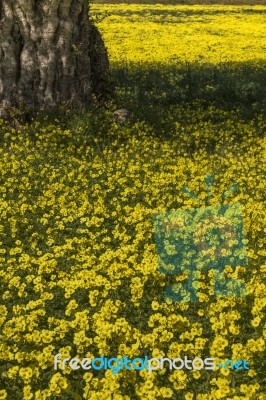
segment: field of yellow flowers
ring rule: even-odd
[[[1,213],[0,218],[0,400],[88,399],[93,400],[208,400],[224,399],[264,400],[266,389],[265,363],[266,224],[265,201],[266,150],[263,77],[265,73],[265,33],[262,27],[266,7],[253,7],[100,5],[94,4],[93,11],[108,48],[116,90],[114,99],[103,108],[92,106],[92,110],[74,116],[71,110],[64,111],[64,118],[40,115],[31,123],[13,126],[0,120]],[[226,266],[224,273],[227,278],[239,279],[246,284],[246,296],[216,296],[213,290],[213,270],[199,272],[197,302],[178,302],[164,297],[166,285],[184,283],[187,274],[170,276],[160,273],[154,237],[153,216],[158,213],[199,207],[199,201],[181,191],[185,184],[206,205],[208,196],[205,180],[209,173],[215,175],[209,206],[220,206],[222,194],[235,182],[239,191],[230,194],[221,202],[242,205],[248,265]],[[180,370],[158,369],[149,374],[147,370],[122,370],[115,374],[110,370],[71,370],[69,366],[54,368],[54,358],[59,352],[62,358],[128,357],[213,358],[217,364],[228,359],[249,361],[250,369]],[[131,112],[127,121],[114,120],[113,110],[124,106]]]
[[[147,64],[164,63],[195,62],[216,64],[223,62],[239,62],[265,60],[265,35],[264,31],[265,17],[265,6],[242,7],[236,6],[221,6],[217,5],[205,7],[196,5],[192,6],[152,5],[131,5],[125,4],[121,5],[113,4],[106,5],[93,4],[93,13],[100,21],[99,27],[107,45],[112,64],[137,63]]]

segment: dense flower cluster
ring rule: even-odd
[[[3,127],[5,144],[1,151],[1,273],[1,381],[5,388],[0,393],[2,398],[44,399],[56,396],[76,398],[83,392],[91,399],[177,398],[184,394],[186,399],[194,398],[192,393],[198,393],[197,399],[223,398],[244,399],[263,398],[260,383],[264,367],[262,355],[265,350],[265,260],[265,238],[266,222],[264,208],[265,190],[266,140],[257,136],[255,125],[245,126],[249,133],[241,143],[230,143],[233,132],[216,132],[223,138],[212,155],[203,149],[184,156],[181,145],[149,138],[149,132],[145,132],[145,125],[132,127],[132,131],[140,131],[127,138],[127,143],[117,146],[114,142],[97,154],[93,147],[86,146],[75,149],[73,144],[78,133],[55,126],[40,127],[36,123],[34,139],[26,127],[19,132]],[[211,272],[201,272],[199,303],[182,303],[165,301],[163,293],[168,277],[159,272],[153,234],[152,217],[155,212],[198,207],[197,201],[181,193],[182,185],[187,184],[202,200],[206,196],[204,180],[206,173],[215,172],[216,182],[213,188],[212,205],[218,205],[221,193],[233,182],[238,182],[240,189],[239,194],[229,200],[243,204],[249,262],[247,267],[226,268],[227,277],[240,277],[246,282],[248,295],[241,298],[215,298],[212,291]],[[143,371],[121,371],[115,376],[108,372],[53,371],[53,356],[60,352],[64,357],[123,356],[134,357],[147,355],[151,357],[166,356],[173,358],[186,354],[191,357],[215,357],[219,362],[227,359],[247,359],[251,365],[251,371],[234,373],[227,371],[161,371],[148,375]],[[182,281],[185,276],[176,275],[176,282]],[[200,139],[200,128],[194,136]],[[62,142],[62,136],[71,140]]]
[[[265,399],[265,327],[266,283],[265,240],[266,226],[265,205],[266,141],[262,134],[265,129],[265,122],[260,114],[249,120],[241,119],[235,110],[230,112],[196,104],[191,108],[177,104],[174,123],[175,137],[163,140],[156,136],[148,123],[141,121],[117,122],[110,111],[101,111],[75,122],[75,128],[67,128],[57,121],[38,122],[15,129],[0,121],[1,138],[0,157],[1,184],[0,225],[0,400],[61,399],[122,400],[160,400]],[[154,236],[153,214],[198,207],[198,202],[181,191],[185,184],[202,200],[206,200],[205,176],[211,173],[215,176],[210,205],[219,206],[221,194],[235,181],[239,187],[238,193],[228,197],[226,204],[242,203],[249,265],[227,266],[225,270],[226,277],[242,279],[246,283],[247,295],[243,297],[215,297],[212,289],[213,270],[201,271],[198,284],[199,302],[173,302],[164,298],[164,289],[169,283],[169,276],[159,272]],[[115,375],[109,371],[88,371],[54,368],[54,357],[58,352],[65,358],[124,357],[159,357],[180,358],[213,357],[217,361],[245,359],[250,363],[250,371],[214,370],[157,370],[150,374],[146,371],[124,370]],[[172,276],[172,284],[185,281],[185,274]],[[248,51],[242,45],[242,57]]]
[[[265,59],[265,51],[261,44],[261,35],[264,30],[264,20],[265,6],[233,6],[211,5],[206,6],[166,5],[159,4],[147,5],[136,4],[132,5],[124,4],[94,4],[92,9],[95,14],[106,16],[99,24],[113,63],[139,63],[144,61],[149,63],[174,62],[198,62],[203,63],[237,62]]]

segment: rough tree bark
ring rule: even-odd
[[[109,67],[106,49],[98,30],[92,23],[88,16],[89,8],[89,0],[0,0],[0,114],[10,106],[18,107],[23,104],[32,109],[71,102],[80,104],[89,103],[94,92],[98,97],[104,92],[108,81],[108,71]]]

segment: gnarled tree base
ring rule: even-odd
[[[2,0],[0,4],[0,109],[1,114],[10,107],[18,107],[22,104],[28,108],[34,110],[45,107],[69,103],[78,104],[89,104],[94,93],[98,98],[105,93],[109,80],[108,74],[109,66],[107,52],[99,32],[88,17],[88,1],[80,0]]]

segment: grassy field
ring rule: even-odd
[[[118,102],[125,104],[135,113],[142,110],[148,119],[150,105],[154,116],[154,107],[167,107],[167,111],[174,105],[195,100],[226,108],[238,107],[245,110],[243,115],[265,109],[265,90],[266,84],[265,71],[266,59],[265,55],[266,37],[264,32],[265,14],[266,7],[246,7],[198,6],[188,7],[184,6],[142,5],[94,5],[93,10],[106,43],[109,53],[118,95]]]
[[[265,7],[128,5],[93,4],[92,12],[105,40],[110,57],[113,83],[112,96],[102,107],[94,103],[89,111],[61,110],[49,115],[39,114],[32,123],[22,124],[15,112],[12,125],[0,120],[1,211],[0,216],[0,400],[86,399],[91,400],[229,400],[264,400],[266,388],[265,342],[266,268],[265,234],[266,230],[265,199],[266,156],[265,121]],[[160,272],[153,218],[155,214],[196,209],[200,207],[229,205],[229,209],[237,203],[242,205],[245,239],[240,242],[230,236],[230,246],[238,246],[221,273],[227,280],[238,279],[247,286],[245,295],[215,289],[217,282],[213,270],[201,270],[198,274],[197,301],[176,301],[164,295],[165,288],[172,285],[175,292],[188,279],[189,271],[171,274]],[[183,370],[158,369],[149,374],[147,370],[122,370],[113,375],[114,364],[109,370],[72,370],[68,366],[54,370],[54,356],[59,353],[62,358],[124,357],[213,358],[217,364],[228,359],[249,361],[250,369]],[[113,111],[122,107],[130,112],[125,121],[114,118]],[[226,200],[220,197],[234,183],[238,190],[229,192]],[[215,263],[216,249],[206,250],[210,257]],[[211,173],[214,177],[211,197],[208,191]],[[241,262],[245,246],[249,260]],[[193,238],[197,241],[202,231],[197,229]],[[226,245],[220,256],[229,257]],[[184,259],[193,257],[193,251],[183,255]],[[168,244],[169,255],[177,252]],[[203,237],[203,252],[207,249]]]

